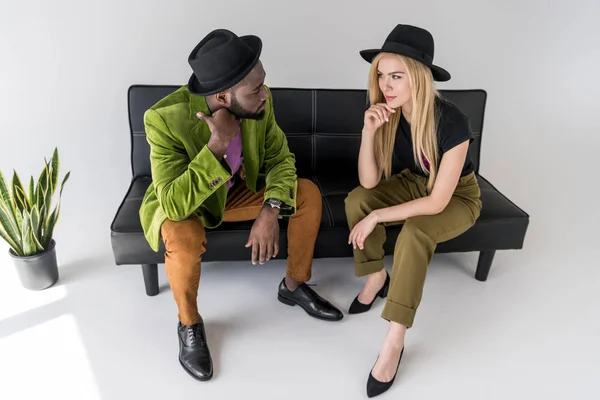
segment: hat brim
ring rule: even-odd
[[[446,70],[436,65],[431,65],[430,68],[432,72],[433,78],[436,81],[443,82],[451,80],[451,74]],[[380,49],[370,49],[368,50],[359,51],[361,56],[366,62],[372,63],[373,59],[380,53],[384,51]]]
[[[240,36],[240,39],[250,47],[255,55],[252,61],[242,70],[232,78],[213,86],[204,86],[201,84],[193,73],[189,79],[188,84],[188,89],[193,95],[204,96],[215,94],[227,90],[235,85],[245,78],[248,74],[256,65],[260,57],[262,49],[262,42],[259,37],[252,35]]]

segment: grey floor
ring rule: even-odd
[[[379,317],[383,304],[380,300],[367,315],[347,316],[336,324],[311,319],[299,309],[285,306],[276,301],[276,288],[286,267],[282,260],[261,267],[245,263],[205,263],[199,297],[215,365],[215,379],[206,383],[195,382],[180,367],[177,360],[176,309],[162,266],[160,270],[161,292],[157,297],[146,297],[139,266],[115,266],[109,252],[91,258],[61,251],[59,284],[40,293],[22,290],[8,258],[0,255],[0,399],[226,399],[365,399],[365,382],[386,331],[386,323]],[[498,252],[489,280],[483,284],[473,278],[476,254],[435,255],[414,328],[409,331],[404,358],[393,390],[380,398],[443,399],[596,399],[600,397],[600,328],[598,284],[600,275],[592,260],[565,255],[563,259],[526,250]],[[364,282],[353,277],[351,259],[315,260],[313,282],[320,293],[345,310]]]

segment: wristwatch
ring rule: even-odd
[[[281,210],[282,208],[283,203],[281,200],[273,198],[268,198],[265,203],[268,204],[273,208],[277,208]]]

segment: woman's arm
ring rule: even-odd
[[[371,214],[377,223],[397,221],[403,221],[409,218],[422,215],[434,215],[443,211],[449,202],[459,181],[469,147],[469,141],[466,141],[461,144],[453,148],[443,155],[437,177],[433,187],[432,193],[428,196],[390,207],[373,211]]]
[[[358,167],[359,181],[362,186],[367,189],[371,189],[377,185],[381,177],[381,171],[376,162],[374,149],[375,147],[375,132],[369,132],[363,130],[359,155]]]
[[[395,221],[404,221],[409,218],[424,215],[432,215],[437,214],[444,210],[450,200],[457,185],[464,163],[468,149],[469,141],[466,141],[445,153],[440,164],[440,169],[431,194],[425,197],[417,199],[398,205],[373,211],[355,226],[350,233],[348,243],[353,245],[354,248],[364,249],[364,241],[373,230],[378,223]]]
[[[383,171],[378,165],[375,154],[375,140],[377,133],[377,129],[381,127],[385,122],[389,122],[389,117],[391,113],[397,112],[385,103],[380,103],[372,106],[365,112],[363,129],[362,134],[358,165],[359,182],[364,188],[369,189],[373,188],[379,183]]]

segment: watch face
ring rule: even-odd
[[[271,205],[276,207],[280,207],[282,203],[281,202],[280,200],[274,199],[269,199],[268,202]]]

